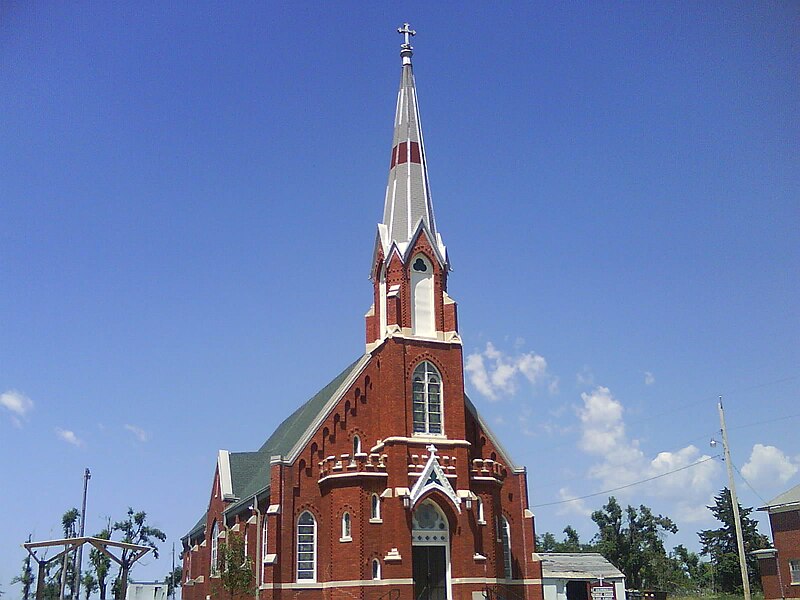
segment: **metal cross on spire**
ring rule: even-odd
[[[409,23],[404,23],[403,26],[397,29],[397,32],[404,35],[404,46],[410,46],[410,37],[415,36],[417,31],[411,29]]]

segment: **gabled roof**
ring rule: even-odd
[[[764,506],[759,508],[758,510],[767,510],[797,504],[800,508],[800,485],[798,485],[779,495],[773,499]]]
[[[599,553],[538,553],[541,562],[543,578],[577,579],[588,580],[603,578],[624,578],[624,574]]]
[[[247,507],[255,495],[268,493],[270,480],[270,459],[274,456],[288,457],[299,443],[305,438],[336,400],[337,393],[347,380],[363,367],[369,355],[364,355],[347,367],[329,383],[302,405],[279,425],[257,452],[233,452],[229,454],[230,476],[235,501],[226,509],[225,513],[234,513]],[[192,535],[205,526],[205,514],[187,535]]]

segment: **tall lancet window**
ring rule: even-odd
[[[423,255],[418,255],[411,260],[411,290],[412,312],[412,329],[413,335],[425,337],[435,337],[436,331],[434,309],[434,296],[433,271],[431,263]]]
[[[383,265],[380,272],[379,293],[379,304],[380,330],[379,338],[382,339],[386,337],[386,331],[388,322],[387,319],[387,300],[386,296],[387,292],[386,281],[386,269]]]
[[[503,550],[504,568],[504,575],[505,579],[512,579],[512,561],[510,527],[508,520],[503,515],[500,519],[500,536]]]
[[[435,366],[427,361],[423,361],[414,370],[412,380],[413,406],[413,433],[442,434],[442,400],[441,377]]]
[[[317,529],[316,520],[310,512],[304,511],[300,516],[297,522],[297,580],[316,580],[316,539]]]
[[[212,526],[211,539],[210,566],[210,571],[211,575],[217,575],[219,567],[218,561],[219,527],[217,522],[215,521]]]

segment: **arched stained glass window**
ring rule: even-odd
[[[353,438],[353,452],[354,456],[357,454],[361,454],[362,452],[361,441],[359,436],[356,434]]]
[[[381,580],[381,567],[379,559],[373,559],[372,564],[372,580]]]
[[[376,494],[372,494],[371,499],[371,520],[381,520],[380,505],[380,497]]]
[[[342,516],[342,530],[341,535],[342,541],[348,541],[352,539],[351,536],[352,529],[351,522],[351,517],[349,512],[345,512]]]
[[[310,512],[306,511],[299,516],[297,523],[297,580],[310,581],[315,581],[316,577],[316,541],[317,525],[314,517]]]
[[[267,515],[263,515],[262,531],[261,546],[261,557],[262,563],[266,562],[267,558],[268,550],[268,520]]]
[[[217,522],[215,521],[212,527],[211,536],[210,570],[211,575],[216,575],[218,572],[218,545],[219,527]]]
[[[443,433],[442,420],[442,394],[441,377],[439,372],[433,364],[427,361],[423,361],[415,368],[412,378],[413,410],[413,432],[419,434],[434,434],[439,435]]]
[[[504,575],[506,579],[512,579],[512,560],[510,534],[510,526],[508,520],[503,516],[500,520],[500,535],[503,549],[504,569]]]

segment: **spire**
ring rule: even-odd
[[[413,51],[409,38],[417,33],[406,23],[396,31],[404,36],[404,42],[401,46],[402,71],[397,101],[389,175],[386,193],[383,221],[379,227],[381,240],[385,253],[394,241],[402,254],[415,234],[421,220],[430,234],[434,245],[445,257],[445,250],[437,231],[433,211],[417,97],[411,59]]]

